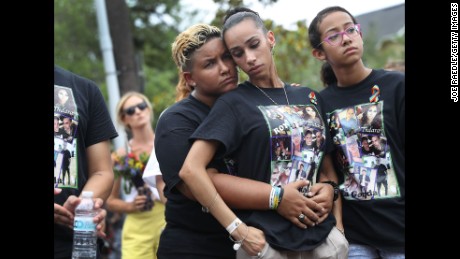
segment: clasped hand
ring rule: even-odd
[[[300,194],[299,189],[310,184],[308,180],[300,180],[288,184],[284,186],[284,194],[277,210],[279,214],[289,220],[295,225],[301,228],[313,227],[314,226],[321,223],[328,215],[332,209],[333,201],[333,188],[328,184],[318,183],[312,186],[306,198],[301,192]],[[302,220],[298,218],[302,214],[305,216]]]

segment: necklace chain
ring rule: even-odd
[[[259,90],[268,98],[276,105],[280,105],[272,99],[266,92],[256,85],[251,83],[253,85]],[[283,83],[283,88],[286,99],[288,105],[290,105],[287,95],[284,84]]]

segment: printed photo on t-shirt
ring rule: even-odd
[[[73,94],[72,89],[65,87],[55,85],[54,120],[54,186],[60,188],[77,188],[78,184],[77,169],[77,143],[78,115]]]
[[[287,135],[284,135],[280,136],[275,136],[271,138],[271,160],[274,161],[287,160],[291,160],[291,148],[290,150],[291,144],[291,137]]]
[[[261,106],[259,107],[267,123],[271,138],[271,164],[272,172],[271,181],[272,185],[282,185],[301,179],[307,179],[313,183],[317,181],[318,167],[324,154],[325,142],[325,124],[319,115],[317,108],[313,105],[271,105],[269,106]]]
[[[344,174],[344,183],[340,185],[344,199],[366,200],[373,199],[391,198],[400,196],[399,187],[391,160],[391,151],[386,138],[384,129],[382,112],[384,103],[385,102],[381,101],[377,103],[367,103],[338,109],[328,114],[328,124],[334,144],[338,147],[335,157],[338,172]],[[357,125],[354,120],[355,117]]]

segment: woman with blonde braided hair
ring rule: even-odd
[[[158,258],[235,258],[235,253],[232,249],[232,243],[221,225],[228,225],[235,216],[218,195],[208,175],[204,175],[204,180],[201,187],[202,193],[192,195],[188,186],[179,176],[179,172],[191,145],[187,139],[209,112],[210,108],[218,96],[235,88],[238,81],[236,67],[222,42],[220,28],[204,24],[197,24],[190,27],[178,35],[172,45],[172,57],[178,68],[179,76],[179,83],[176,87],[177,93],[177,99],[184,98],[165,110],[159,119],[156,130],[155,147],[159,150],[156,154],[165,184],[164,192],[167,199],[165,216],[167,224],[161,236],[158,254]],[[258,229],[239,226],[232,234],[232,238],[239,240],[251,237],[251,233],[262,234]],[[216,168],[220,171],[225,171],[223,166],[216,163]],[[220,212],[218,220],[213,217],[218,208]],[[188,95],[187,90],[191,91]]]

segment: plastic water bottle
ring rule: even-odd
[[[73,249],[72,254],[72,259],[95,259],[97,252],[97,244],[96,225],[93,220],[97,213],[94,209],[93,192],[89,191],[82,191],[82,199],[80,203],[75,210],[74,227]]]

